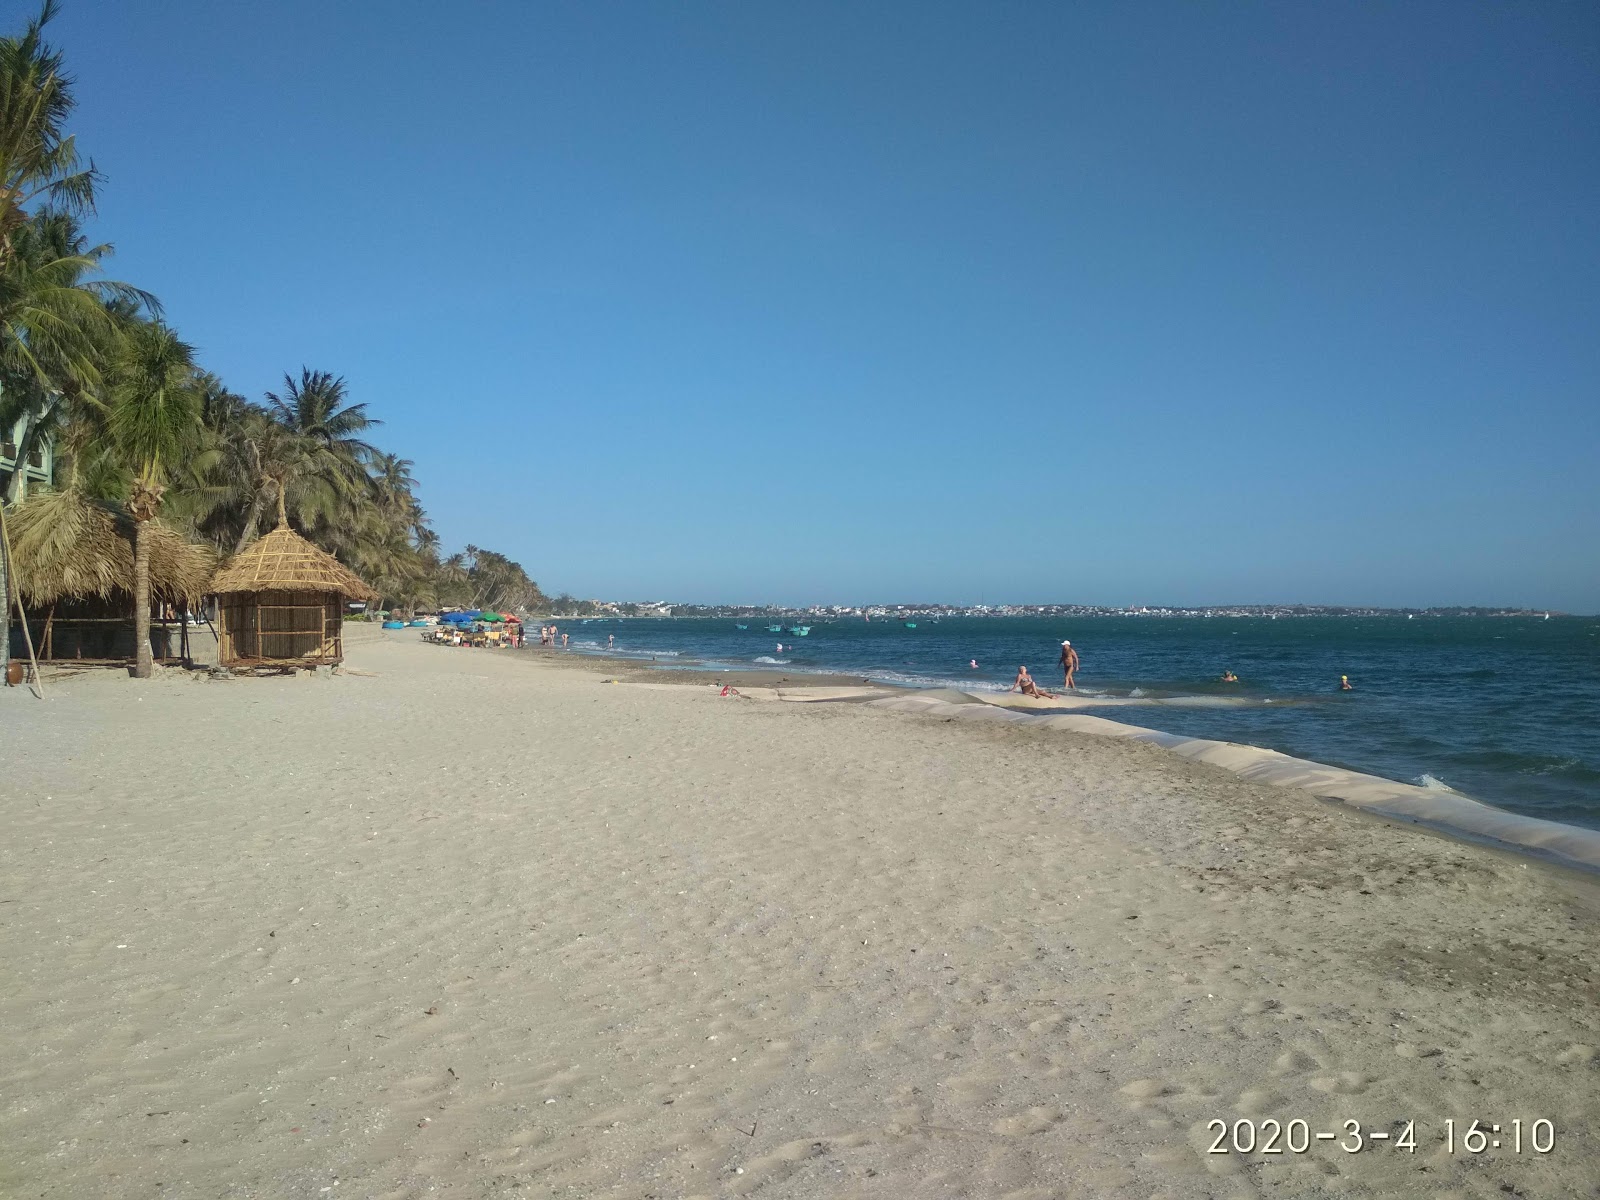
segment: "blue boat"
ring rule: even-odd
[[[810,626],[792,626],[787,630],[791,635],[798,636],[807,636],[810,631]]]
[[[908,621],[903,623],[905,628],[909,629],[913,629],[917,628],[917,623]]]
[[[767,626],[767,632],[778,633],[783,632],[783,626],[778,624],[776,624]]]
[[[741,630],[748,630],[748,624],[740,624],[736,623],[736,629]]]

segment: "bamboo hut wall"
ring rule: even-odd
[[[129,610],[132,598],[121,593],[108,598],[86,597],[65,599],[45,607],[28,609],[28,627],[41,661],[115,662],[134,658],[134,625]],[[172,661],[182,658],[182,616],[167,621],[161,605],[153,605],[150,633],[152,656],[158,661]],[[21,625],[13,613],[10,628],[13,645],[23,644]]]
[[[219,661],[224,665],[268,661],[335,663],[342,661],[342,630],[343,598],[337,593],[306,591],[270,591],[225,594],[219,597]]]

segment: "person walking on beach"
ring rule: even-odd
[[[1020,691],[1023,695],[1035,698],[1056,698],[1053,694],[1041,690],[1030,675],[1025,665],[1019,666],[1017,677],[1008,691]]]
[[[1071,690],[1075,690],[1075,681],[1074,676],[1080,661],[1077,652],[1073,649],[1069,640],[1063,640],[1060,656],[1060,662],[1064,675],[1064,687]]]

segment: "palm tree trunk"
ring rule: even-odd
[[[140,519],[136,524],[134,555],[134,623],[135,655],[134,678],[147,679],[151,677],[153,665],[150,638],[149,521]]]
[[[258,490],[253,502],[244,528],[232,552],[237,554],[256,539],[260,525],[273,485],[264,483]]]
[[[24,414],[24,427],[22,437],[18,442],[14,470],[7,482],[3,502],[9,505],[15,505],[21,497],[21,492],[26,483],[27,461],[36,439],[37,422],[35,413],[31,411]]]

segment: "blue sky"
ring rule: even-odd
[[[1590,4],[680,4],[67,2],[53,33],[79,79],[75,132],[106,175],[97,232],[118,246],[112,274],[155,291],[208,367],[254,398],[302,365],[339,372],[385,422],[378,442],[415,461],[425,503],[448,547],[474,541],[517,557],[548,590],[605,597],[724,601],[947,601],[1495,603],[1600,611],[1600,11]]]

